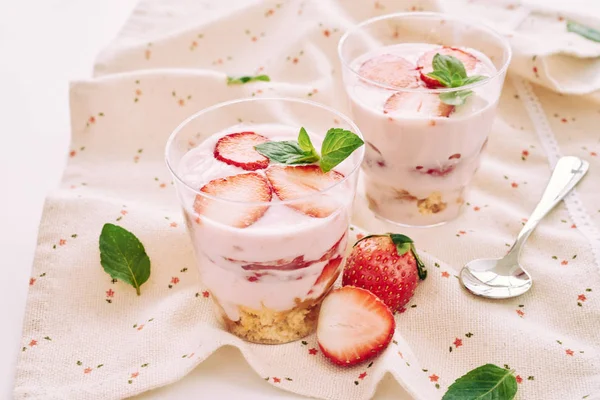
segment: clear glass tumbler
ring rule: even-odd
[[[332,171],[324,175],[317,166],[287,166],[270,161],[269,165],[252,165],[252,171],[217,160],[217,139],[227,133],[255,133],[276,141],[295,140],[301,127],[306,129],[315,147],[319,149],[326,132],[333,127],[349,130],[361,136],[360,131],[349,118],[330,108],[313,102],[283,98],[262,98],[231,101],[213,106],[195,114],[179,125],[171,135],[166,146],[166,162],[173,176],[197,260],[202,283],[210,293],[217,316],[226,330],[250,342],[270,344],[286,343],[303,337],[315,331],[320,304],[332,286],[342,269],[359,168],[364,155],[364,146],[355,151]],[[227,151],[240,151],[234,146]]]
[[[371,210],[381,218],[398,224],[410,226],[432,226],[444,223],[457,217],[465,197],[465,190],[479,166],[480,158],[495,116],[496,108],[512,53],[507,40],[490,28],[475,22],[438,13],[401,13],[388,15],[368,20],[351,29],[341,38],[338,49],[343,69],[344,82],[354,121],[362,131],[366,141],[366,153],[362,168],[365,174],[365,191]],[[468,77],[481,75],[483,80],[470,83],[459,76],[450,76],[456,82],[444,86],[427,75],[434,70],[434,57],[437,53],[460,60]]]

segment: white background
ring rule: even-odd
[[[90,77],[95,56],[116,34],[135,5],[135,0],[0,0],[0,297],[0,399],[11,399],[16,361],[20,347],[22,321],[39,222],[46,193],[58,185],[66,162],[70,136],[68,98],[68,81]],[[266,383],[252,371],[237,350],[229,348],[220,350],[178,383],[139,396],[144,399],[187,399],[191,398],[214,399],[300,399],[300,397],[279,390]],[[399,389],[393,379],[386,379],[379,390],[377,398],[398,398],[393,394]]]

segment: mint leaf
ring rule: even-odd
[[[432,62],[432,66],[435,71],[443,71],[452,76],[457,75],[461,79],[467,78],[467,74],[464,66],[462,62],[457,58],[453,56],[448,55],[444,55],[437,53],[434,57]]]
[[[389,236],[396,247],[398,255],[401,256],[410,250],[415,258],[417,267],[418,275],[421,280],[425,279],[427,275],[427,271],[424,264],[418,255],[412,239],[405,235],[401,234],[396,234],[390,233]]]
[[[261,154],[274,161],[285,164],[291,164],[310,163],[318,161],[318,154],[313,155],[305,153],[297,141],[281,141],[279,142],[266,142],[255,146],[255,149]]]
[[[100,256],[100,262],[104,270],[113,278],[128,283],[134,287],[138,296],[141,294],[140,290],[140,286],[146,282],[150,275],[150,260],[142,244],[134,234],[119,226],[108,223],[103,226],[99,240]]]
[[[245,84],[245,83],[257,81],[264,81],[269,82],[271,78],[267,75],[258,75],[256,76],[251,76],[231,77],[227,77],[227,85]]]
[[[591,41],[600,42],[600,31],[594,29],[584,25],[578,23],[573,21],[567,21],[567,31],[570,32],[575,33]]]
[[[321,148],[321,158],[320,167],[323,172],[328,172],[348,157],[353,152],[364,144],[363,140],[358,136],[352,132],[341,128],[331,128],[327,132]]]
[[[300,130],[298,137],[298,143],[301,149],[310,157],[316,157],[315,161],[319,160],[319,156],[310,139],[304,127],[303,126]]]
[[[323,156],[321,158],[313,145],[305,129],[301,127],[297,141],[265,142],[254,147],[259,153],[274,161],[285,164],[307,164],[314,163],[321,160],[320,166],[323,172],[327,172],[344,160],[355,150],[365,143],[358,136],[351,132],[340,128],[333,128],[328,131],[323,142],[321,151]]]
[[[426,75],[437,80],[442,85],[446,87],[455,88],[465,86],[482,80],[488,77],[480,75],[468,77],[463,64],[457,57],[437,53],[434,57],[432,62],[433,72]],[[462,91],[440,93],[439,97],[441,101],[447,104],[457,106],[463,105],[468,97],[474,93],[469,90],[460,90]]]
[[[513,375],[513,371],[502,368],[492,364],[486,364],[468,372],[468,373],[459,378],[449,387],[442,400],[511,400],[515,397],[517,390],[517,384],[516,379]]]
[[[450,105],[459,106],[465,103],[466,99],[467,98],[474,93],[470,90],[461,90],[453,92],[448,92],[440,93],[439,96],[440,100],[445,103]]]

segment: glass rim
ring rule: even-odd
[[[398,13],[386,14],[381,16],[368,19],[360,23],[355,25],[346,31],[338,43],[338,56],[343,67],[350,71],[359,78],[370,84],[386,89],[401,92],[440,93],[454,92],[462,90],[468,90],[485,85],[498,77],[503,75],[507,70],[512,58],[512,49],[507,39],[497,31],[486,25],[470,18],[458,17],[446,14],[435,12],[402,12]],[[410,17],[417,18],[429,18],[436,17],[441,19],[450,20],[473,26],[488,33],[499,41],[507,54],[507,58],[501,68],[497,69],[495,73],[483,80],[463,86],[455,88],[407,88],[388,85],[360,76],[357,70],[351,67],[347,59],[342,55],[342,49],[345,43],[350,36],[367,26],[381,21],[399,17],[406,19]]]
[[[361,138],[364,142],[365,140],[360,130],[357,126],[349,117],[333,108],[317,102],[289,97],[264,97],[260,98],[241,98],[218,103],[197,112],[188,117],[173,130],[168,139],[165,148],[165,160],[167,167],[174,179],[194,193],[208,199],[234,204],[258,206],[295,204],[325,193],[342,184],[349,178],[357,173],[361,166],[365,151],[365,144],[355,151],[360,152],[359,159],[352,167],[349,173],[345,174],[343,178],[335,183],[318,192],[303,196],[294,199],[263,202],[250,202],[227,199],[211,195],[201,191],[200,188],[194,188],[184,181],[174,169],[170,159],[169,153],[177,136],[189,123],[207,113],[229,106],[240,103],[274,101],[302,104],[319,108],[331,113],[345,122],[351,127],[353,132]],[[255,173],[258,171],[244,171],[239,174]]]

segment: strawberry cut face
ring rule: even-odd
[[[324,218],[330,215],[337,210],[340,206],[338,202],[326,193],[320,193],[332,186],[343,179],[344,175],[333,170],[325,173],[316,165],[285,166],[273,165],[266,171],[266,175],[274,191],[280,200],[292,200],[306,198],[298,202],[287,205],[289,207],[306,215],[317,218]]]
[[[358,70],[358,74],[362,77],[381,84],[398,88],[415,88],[419,86],[418,73],[414,65],[403,57],[391,54],[384,54],[370,59],[363,63]]]
[[[214,151],[214,157],[218,160],[230,165],[238,167],[248,171],[253,171],[266,168],[269,164],[269,159],[256,151],[254,146],[270,141],[269,139],[253,132],[241,132],[239,133],[234,133],[224,136],[217,141]]]
[[[351,366],[363,362],[376,356],[386,348],[392,339],[395,328],[395,322],[392,313],[386,305],[373,294],[367,290],[350,286],[346,286],[332,291],[324,300],[321,307],[317,328],[317,340],[323,354],[333,363],[343,366]]]
[[[251,225],[261,218],[268,209],[269,205],[244,204],[244,202],[253,203],[270,202],[272,198],[272,191],[268,181],[261,175],[253,172],[244,174],[235,175],[224,178],[212,180],[202,187],[200,191],[219,199],[210,198],[200,195],[196,196],[193,207],[196,213],[214,221],[237,228],[245,228]]]

